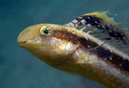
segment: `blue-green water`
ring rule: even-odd
[[[105,88],[105,87],[95,82],[88,79],[77,76],[74,76],[70,74],[59,71],[49,66],[35,57],[25,50],[19,47],[18,47],[16,39],[20,31],[21,31],[26,27],[30,25],[41,23],[49,23],[62,24],[66,23],[70,21],[74,18],[78,16],[88,12],[98,11],[105,11],[105,10],[118,15],[114,17],[117,21],[121,23],[125,26],[128,27],[129,21],[129,4],[128,6],[129,1],[127,0],[0,0],[0,88]]]

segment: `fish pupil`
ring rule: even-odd
[[[49,33],[48,29],[44,29],[44,33],[47,34]]]

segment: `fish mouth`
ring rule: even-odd
[[[18,41],[18,45],[21,47],[25,47],[27,45],[27,41]]]
[[[17,38],[17,42],[19,46],[24,48],[27,47],[28,43],[29,42],[27,41],[32,39],[28,38],[26,32],[22,31],[24,32],[21,32]]]
[[[22,39],[21,35],[20,34],[17,38],[17,42],[20,47],[21,47],[25,46],[26,42],[26,41]]]

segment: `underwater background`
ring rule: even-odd
[[[19,47],[18,46],[17,41],[17,37],[20,31],[21,31],[28,26],[41,23],[63,24],[67,23],[78,16],[79,16],[85,13],[97,11],[109,11],[109,15],[111,15],[117,21],[123,24],[123,26],[129,28],[129,0],[0,0],[0,88],[106,88],[102,85],[96,82],[82,77],[73,75],[57,70],[56,69],[49,66],[35,57],[30,53],[23,49]]]

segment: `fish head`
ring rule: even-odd
[[[24,48],[30,52],[37,57],[46,62],[50,65],[58,66],[61,65],[65,64],[66,66],[66,62],[68,64],[72,64],[76,62],[74,58],[71,58],[71,56],[76,50],[78,46],[78,42],[76,36],[75,37],[76,32],[74,28],[59,25],[51,24],[39,24],[35,25],[28,27],[22,31],[19,35],[17,39],[19,46]]]

